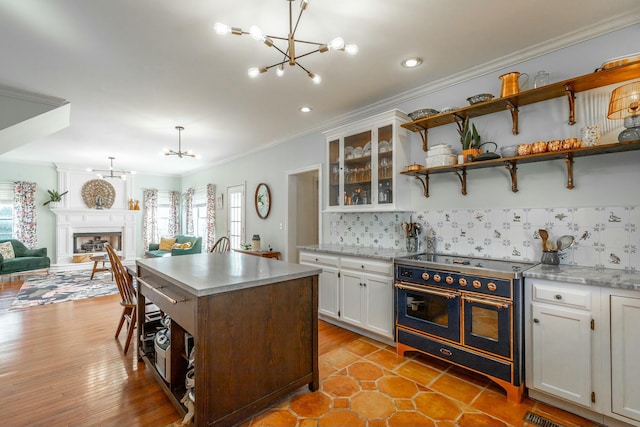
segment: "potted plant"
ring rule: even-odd
[[[63,196],[69,192],[67,191],[66,191],[62,193],[58,193],[58,191],[54,190],[47,190],[50,199],[43,203],[43,207],[44,206],[51,204],[51,207],[56,207],[57,203],[61,201]]]
[[[460,141],[462,145],[462,149],[461,153],[466,160],[469,154],[470,155],[475,158],[482,153],[481,147],[482,145],[480,136],[474,124],[470,124],[469,118],[465,118],[462,122],[457,122],[458,126],[458,131],[460,135]]]

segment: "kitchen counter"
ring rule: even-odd
[[[523,272],[524,278],[534,278],[557,281],[603,287],[617,288],[631,290],[640,291],[640,272],[628,272],[620,270],[578,266],[561,265],[555,266],[540,264]]]
[[[204,253],[185,256],[141,259],[137,260],[137,265],[150,271],[185,291],[198,297],[265,285],[310,276],[321,273],[321,269],[260,257],[232,252],[217,254]]]
[[[355,256],[365,258],[381,259],[387,261],[393,261],[395,258],[418,254],[420,252],[409,252],[405,250],[389,248],[374,248],[349,245],[321,244],[323,245],[318,245],[298,246],[298,249],[303,250],[347,256]]]

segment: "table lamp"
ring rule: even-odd
[[[613,120],[620,119],[624,119],[624,126],[626,129],[621,132],[618,137],[618,142],[633,141],[640,140],[640,81],[636,81],[619,87],[613,90],[610,101],[607,118]]]

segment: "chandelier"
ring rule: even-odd
[[[164,150],[164,155],[169,156],[174,155],[180,157],[178,158],[187,157],[196,157],[196,155],[189,150],[187,151],[182,151],[181,146],[181,131],[185,129],[183,128],[185,127],[179,126],[174,127],[178,130],[179,134],[179,144],[178,151],[167,149]]]
[[[101,179],[116,179],[126,180],[126,176],[129,174],[135,174],[135,171],[118,170],[114,169],[113,162],[116,157],[107,157],[110,161],[110,166],[108,170],[93,169],[89,168],[88,171],[91,172],[96,172],[98,177]]]
[[[317,52],[323,53],[332,50],[340,50],[352,55],[358,54],[358,47],[354,44],[345,45],[344,41],[341,37],[337,37],[329,42],[325,43],[314,42],[296,39],[295,34],[301,19],[303,12],[306,10],[309,0],[301,0],[300,5],[300,11],[294,26],[292,5],[297,0],[285,0],[289,2],[289,32],[287,37],[268,35],[264,34],[257,25],[253,25],[248,32],[236,27],[231,27],[225,24],[217,23],[214,26],[214,31],[218,34],[222,35],[227,34],[244,35],[249,35],[256,40],[262,42],[267,46],[275,49],[282,54],[282,60],[272,65],[267,66],[250,68],[248,72],[249,77],[254,78],[272,68],[276,67],[276,74],[280,77],[284,75],[284,65],[297,66],[304,70],[314,83],[319,84],[321,81],[321,76],[310,71],[298,62],[300,58],[305,57]],[[301,53],[296,50],[297,44],[311,46],[311,50]],[[284,47],[278,47],[275,41],[282,42]]]

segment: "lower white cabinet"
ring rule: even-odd
[[[608,426],[640,425],[640,365],[637,360],[640,353],[640,293],[636,291],[527,278],[525,282],[525,357],[526,383],[530,397],[570,411]]]
[[[611,295],[611,353],[612,411],[617,414],[640,422],[640,296],[635,298]]]
[[[377,339],[384,338],[387,343],[393,343],[394,337],[393,262],[375,259],[346,256],[323,255],[308,251],[300,251],[300,263],[323,268],[319,283],[319,316],[324,319]]]
[[[301,250],[299,257],[300,264],[323,268],[319,278],[318,291],[319,295],[318,312],[322,315],[337,319],[339,318],[339,275],[340,257],[331,255],[319,254],[312,252],[302,252]]]

